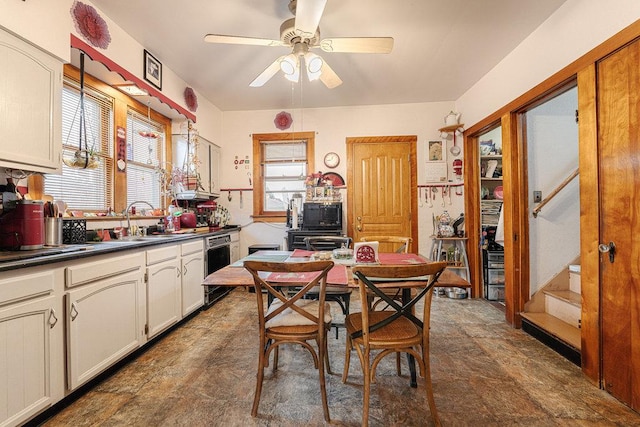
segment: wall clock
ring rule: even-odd
[[[324,163],[326,167],[330,168],[334,168],[338,166],[340,161],[340,158],[338,154],[334,152],[329,152],[325,154],[324,159]]]

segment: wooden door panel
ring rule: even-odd
[[[416,209],[414,196],[415,176],[413,163],[415,158],[415,141],[401,139],[388,141],[385,136],[379,142],[372,137],[360,141],[356,138],[350,139],[352,143],[349,149],[350,156],[349,161],[351,166],[348,177],[350,181],[348,199],[349,203],[348,224],[349,235],[357,242],[363,237],[376,235],[403,236],[414,237],[414,248],[418,249],[412,216]],[[393,249],[381,245],[380,251],[390,251]]]
[[[638,41],[606,58],[598,64],[599,186],[601,214],[600,233],[600,243],[614,242],[616,248],[614,263],[610,262],[608,254],[601,254],[602,374],[604,389],[636,410],[640,410],[640,246],[632,244],[640,232],[640,218],[637,213],[640,200],[636,190],[640,175],[640,127],[638,121],[640,110],[640,46]]]

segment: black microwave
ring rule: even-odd
[[[302,230],[342,230],[342,202],[306,202],[303,207],[302,220]]]

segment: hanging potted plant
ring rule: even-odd
[[[74,153],[72,157],[67,157],[63,158],[63,163],[70,167],[80,169],[96,169],[99,165],[99,158],[95,150],[95,142],[90,149],[87,140],[87,130],[84,103],[84,53],[82,51],[80,57],[80,83],[79,106],[79,131],[78,148]]]

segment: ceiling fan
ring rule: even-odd
[[[359,53],[388,53],[392,51],[394,41],[392,37],[352,37],[320,39],[319,23],[328,0],[290,0],[289,9],[296,17],[287,20],[280,26],[280,40],[227,35],[209,34],[204,37],[205,42],[216,43],[254,45],[282,47],[290,47],[293,51],[287,55],[280,56],[254,80],[250,83],[250,87],[261,87],[275,75],[281,69],[288,80],[296,82],[299,80],[301,66],[302,62],[310,81],[319,79],[330,89],[341,85],[342,81],[326,62],[323,58],[310,51],[317,47],[326,52]]]

